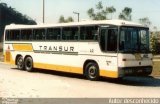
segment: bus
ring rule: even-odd
[[[112,78],[122,78],[126,76],[147,76],[151,74],[152,70],[152,55],[150,51],[149,38],[149,28],[140,24],[122,20],[103,20],[99,21],[88,21],[65,23],[50,24],[32,25],[20,25],[12,24],[5,27],[4,36],[4,46],[3,50],[4,56],[4,61],[7,63],[17,65],[17,69],[24,70],[31,72],[37,69],[42,69],[73,73],[81,74],[85,76],[88,80],[97,80],[100,76]]]

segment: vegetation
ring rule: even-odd
[[[148,17],[143,17],[145,18],[141,18],[140,17],[139,22],[145,26],[149,26],[148,27],[152,24],[151,23]]]
[[[108,6],[104,7],[101,1],[99,1],[95,6],[95,8],[92,8],[88,9],[87,13],[90,18],[90,19],[95,20],[101,20],[112,19],[113,12],[114,13],[116,12],[116,8],[112,7],[114,6],[106,7]],[[160,45],[157,40],[155,34],[156,36],[156,32],[152,32],[150,39],[151,52],[154,54],[156,54],[160,53],[160,46],[158,48],[158,45]],[[132,8],[126,7],[125,7],[119,15],[119,19],[130,21],[132,20]],[[143,17],[145,18],[140,18],[139,21],[139,23],[143,24],[145,26],[150,27],[151,23],[151,22],[148,17]],[[63,15],[61,17],[60,15],[59,22],[60,23],[72,22],[74,21],[72,17],[68,17],[66,20]],[[110,19],[109,17],[108,13],[109,15],[110,13]]]
[[[153,61],[153,70],[151,75],[154,76],[160,76],[160,61]]]
[[[0,53],[2,51],[3,47],[3,43],[0,43]]]
[[[2,39],[2,36],[4,29],[5,26],[11,24],[11,23],[20,24],[28,24],[33,25],[31,24],[36,24],[36,22],[32,19],[26,15],[24,15],[21,13],[17,11],[13,8],[12,7],[8,7],[6,3],[0,3],[0,39]]]
[[[159,54],[160,54],[159,44],[160,45],[158,42],[157,37],[156,39],[157,32],[151,32],[150,35],[150,45],[151,51],[154,55]]]
[[[59,22],[60,23],[65,23],[70,22],[74,22],[73,18],[72,17],[68,17],[66,20],[63,15],[61,17],[60,15]]]
[[[116,8],[112,7],[114,6],[106,7],[104,9],[102,2],[101,1],[97,3],[99,4],[97,4],[95,9],[91,8],[87,11],[87,13],[92,20],[101,20],[112,19],[112,16],[115,11],[116,13]],[[131,15],[132,11],[132,8],[126,7],[125,7],[119,15],[119,19],[121,19],[130,21],[132,20],[131,16],[132,17]],[[111,16],[109,19],[108,14],[111,14]],[[95,12],[96,11],[98,12]]]
[[[0,17],[1,21],[2,19],[6,21],[3,22],[3,20],[1,24],[8,24],[12,23],[23,24],[31,24],[29,25],[34,24],[36,24],[36,22],[32,19],[26,15],[24,15],[21,13],[17,11],[13,8],[12,7],[8,7],[6,3],[0,3],[0,8],[1,12],[0,10],[1,15],[1,19]]]
[[[160,45],[159,47],[160,43],[158,42],[157,35],[158,35],[157,28],[158,27],[154,26],[154,32],[150,32],[150,49],[153,55],[154,54],[155,55],[160,53]],[[152,24],[148,17],[143,17],[145,18],[141,18],[140,17],[139,22],[145,26],[150,27],[151,23]]]
[[[3,61],[3,45],[4,44],[0,43],[0,62]]]
[[[109,19],[107,16],[110,12],[111,16],[112,19],[112,14],[117,11],[116,10],[113,6],[109,7],[106,7],[104,8],[101,1],[97,3],[99,4],[96,5],[96,10],[98,12],[95,12],[95,10],[92,8],[90,8],[87,12],[87,13],[91,19],[96,20],[104,20]]]
[[[119,19],[121,19],[131,21],[132,19],[131,12],[132,14],[132,9],[128,7],[125,7],[119,15]]]

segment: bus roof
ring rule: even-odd
[[[102,20],[94,21],[96,20],[92,21],[94,20],[90,21],[86,21],[78,22],[62,23],[50,24],[46,24],[30,25],[25,25],[13,24],[7,25],[5,29],[24,29],[37,28],[41,28],[56,27],[60,27],[71,26],[75,26],[90,25],[109,25],[124,26],[132,26],[143,27],[147,27],[145,26],[144,26],[141,24],[128,21],[120,20]]]

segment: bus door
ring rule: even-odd
[[[101,27],[100,32],[100,46],[102,51],[105,52],[109,52],[116,53],[117,51],[117,42],[118,32],[118,28],[110,27]]]
[[[105,58],[104,62],[105,64],[105,69],[109,71],[117,73],[118,69],[117,60],[118,62],[117,57],[117,44],[118,38],[117,40],[118,34],[118,28],[114,27],[101,27],[100,32],[100,43],[101,51],[106,55]]]

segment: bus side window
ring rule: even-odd
[[[52,28],[48,28],[47,30],[46,37],[47,40],[52,40],[53,38],[53,29]]]
[[[5,35],[5,40],[8,41],[10,40],[10,31],[8,30],[6,30]]]
[[[65,40],[78,40],[79,35],[79,31],[78,27],[69,27],[65,28],[65,26],[62,30],[62,39]]]
[[[93,30],[92,33],[94,37],[93,38],[94,40],[98,40],[98,27],[97,30]]]
[[[79,38],[79,31],[76,31],[74,35],[74,40],[78,40]]]
[[[49,28],[47,29],[46,38],[48,40],[60,40],[61,30],[60,28]]]
[[[45,29],[35,29],[33,35],[33,39],[36,40],[45,40]]]
[[[97,40],[98,38],[97,39],[98,33],[97,35],[98,31],[98,26],[82,26],[84,27],[80,27],[80,40]]]
[[[69,39],[70,31],[71,30],[67,27],[68,28],[65,27],[63,28],[62,29],[62,40],[66,40]]]
[[[54,40],[60,40],[61,36],[61,29],[59,28],[54,28],[53,32],[54,38]]]
[[[80,40],[86,40],[86,35],[87,35],[85,27],[80,27]]]
[[[20,30],[11,30],[10,33],[10,40],[13,41],[21,39],[20,38]]]
[[[71,32],[71,40],[78,40],[79,36],[79,28],[77,27],[72,27],[71,30],[72,34]]]
[[[31,40],[32,38],[32,30],[30,29],[31,30],[28,29],[26,30],[21,30],[21,40]]]

